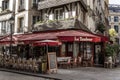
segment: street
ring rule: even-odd
[[[45,79],[38,77],[30,76],[19,74],[8,72],[0,71],[0,80],[48,80],[50,79]]]
[[[120,80],[120,68],[111,69],[101,68],[88,67],[84,68],[86,67],[82,68],[84,67],[80,68],[79,68],[67,70],[62,69],[58,70],[58,74],[50,75],[52,76],[56,76],[56,77],[61,79],[64,80]]]
[[[104,68],[88,67],[80,67],[82,68],[67,69],[59,69],[57,74],[53,74],[45,75],[44,76],[57,78],[63,80],[120,80],[120,68],[108,69]],[[48,80],[50,79],[46,79],[38,77],[30,76],[19,74],[8,72],[0,71],[0,80]]]

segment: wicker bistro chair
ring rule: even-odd
[[[92,67],[93,65],[93,57],[91,56],[88,60],[88,66]]]
[[[30,62],[29,68],[32,72],[32,65],[33,59],[31,57],[29,60]]]
[[[82,57],[78,57],[78,59],[77,66],[81,66],[82,62]]]
[[[26,60],[26,66],[25,68],[28,72],[29,70],[30,61],[28,60]]]
[[[76,59],[75,57],[71,63],[72,67],[76,67],[77,65],[77,57]]]
[[[7,68],[9,67],[9,59],[10,58],[6,57],[5,58],[4,66]]]
[[[13,69],[17,69],[17,62],[15,58],[13,57],[12,61],[12,65]]]
[[[16,69],[19,69],[20,71],[21,67],[21,58],[18,58],[17,61],[17,65]]]
[[[28,60],[24,59],[23,66],[24,66],[24,70],[26,70],[27,65],[27,61]]]
[[[4,59],[3,56],[0,62],[0,66],[3,67],[4,65]]]
[[[0,54],[0,68],[2,65],[2,56]]]
[[[24,57],[21,61],[21,65],[22,63],[21,68],[23,70],[25,70],[26,60]]]
[[[113,57],[109,57],[105,59],[104,66],[106,68],[112,68],[114,64],[112,58]]]
[[[35,59],[33,59],[32,64],[32,71],[34,72],[38,72],[39,70],[39,65],[37,64],[37,60]]]
[[[82,66],[87,67],[88,65],[88,59],[87,58],[83,58],[82,61]]]
[[[30,60],[27,60],[26,65],[27,63],[26,67],[27,72],[28,71],[32,71],[32,58],[28,59]]]
[[[3,67],[3,62],[4,64],[3,60],[3,56],[1,56],[0,59],[0,67]]]
[[[22,69],[22,60],[23,59],[19,58],[19,65],[18,63],[19,67],[19,70]]]
[[[8,68],[12,68],[13,63],[12,65],[12,59],[11,57],[8,61]]]
[[[19,58],[17,58],[16,61],[16,67],[14,68],[19,69],[19,65],[18,67],[19,62]]]

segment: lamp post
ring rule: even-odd
[[[12,29],[14,22],[14,16],[11,16],[10,20],[9,18],[10,28],[10,56],[11,58],[12,50],[12,38],[13,30],[12,32],[13,27]]]

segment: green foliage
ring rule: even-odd
[[[120,49],[120,45],[119,44],[115,44],[114,43],[113,48],[116,54],[118,54]]]
[[[113,46],[108,44],[107,43],[105,50],[105,56],[113,56],[114,52]]]
[[[120,46],[117,44],[107,44],[105,48],[105,56],[112,56],[116,55],[119,51]]]
[[[97,27],[97,31],[98,29],[102,34],[105,30],[105,25],[104,27],[103,23],[99,23]]]

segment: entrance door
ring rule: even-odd
[[[101,57],[102,59],[101,54],[101,45],[97,44],[96,46],[95,44],[95,53],[94,58],[94,62],[96,65],[101,64]]]

